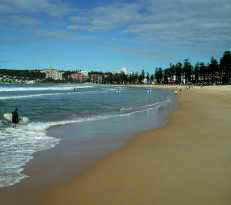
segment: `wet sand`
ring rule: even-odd
[[[115,204],[138,205],[142,204],[173,205],[185,204],[190,205],[203,205],[207,204],[214,205],[231,205],[231,199],[231,103],[231,90],[217,89],[211,89],[193,89],[189,91],[183,91],[178,97],[178,108],[176,112],[172,114],[166,127],[154,130],[137,136],[136,139],[130,141],[127,147],[114,152],[102,160],[99,160],[94,167],[74,178],[69,183],[65,183],[55,186],[48,192],[41,196],[41,205],[62,205],[66,204],[71,205],[86,205],[91,204],[98,205]]]

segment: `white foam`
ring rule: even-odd
[[[0,137],[0,162],[1,166],[0,167],[0,187],[10,186],[21,181],[21,180],[27,176],[22,173],[23,169],[27,162],[33,158],[33,154],[36,152],[52,148],[59,142],[59,139],[47,136],[46,131],[47,126],[42,123],[41,125],[38,123],[29,123],[31,124],[20,126],[13,128],[9,127],[1,130]]]
[[[9,96],[0,96],[0,100],[4,100],[17,99],[28,98],[32,98],[48,96],[57,96],[61,95],[76,94],[74,95],[79,94],[94,94],[100,92],[98,91],[85,91],[81,92],[72,92],[56,93],[49,93],[33,94],[29,94]],[[109,92],[109,90],[103,90],[105,91],[101,91],[101,93],[105,92]],[[68,90],[72,90],[74,89],[70,89]],[[83,88],[86,88],[86,85],[85,87]],[[87,86],[87,87],[91,87],[89,86]]]
[[[160,102],[140,107],[140,110],[132,111],[128,113],[122,113],[109,115],[89,117],[90,118],[83,118],[64,121],[52,122],[32,122],[26,125],[17,126],[16,128],[9,127],[0,129],[0,187],[4,187],[11,186],[19,182],[27,176],[23,172],[25,165],[32,159],[35,152],[51,149],[59,143],[60,139],[48,136],[47,133],[47,129],[53,126],[84,122],[88,121],[105,120],[110,118],[119,117],[127,117],[136,113],[145,112],[149,110],[158,108],[160,106],[170,102],[170,99]]]
[[[47,129],[52,126],[69,124],[72,123],[79,123],[85,121],[92,121],[102,119],[106,119],[106,116],[100,116],[96,117],[66,121],[52,122],[33,122],[26,125],[17,126],[16,128],[9,127],[7,128],[2,128],[0,131],[0,184],[0,188],[3,187],[11,186],[19,182],[27,176],[23,172],[25,165],[32,159],[35,152],[46,150],[52,148],[59,143],[59,139],[47,135]]]
[[[24,95],[4,96],[0,96],[0,100],[16,99],[27,98],[43,97],[44,96],[55,96],[67,94],[71,94],[74,92],[69,92],[67,93],[54,93],[38,94]]]
[[[87,85],[81,86],[82,85],[77,85],[75,86],[54,86],[38,87],[25,87],[27,86],[21,87],[0,87],[0,91],[3,92],[7,92],[14,91],[12,92],[18,91],[16,92],[25,91],[46,91],[51,90],[55,91],[60,90],[60,91],[65,90],[73,90],[75,88],[91,88],[94,86],[85,86]]]
[[[133,107],[122,107],[121,106],[120,111],[129,111],[133,110]]]
[[[139,107],[138,110],[128,113],[125,114],[130,114],[139,112],[142,111],[140,112],[147,110],[154,109],[152,108],[158,107],[162,105],[170,103],[171,101],[168,97],[167,99],[163,101],[157,102],[150,104],[144,105]],[[133,109],[133,107],[124,107],[120,108],[120,111],[132,111]]]

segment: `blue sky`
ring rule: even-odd
[[[219,58],[224,50],[231,50],[231,0],[132,0],[77,0],[0,0],[0,68],[38,68],[56,67],[60,69],[72,69],[78,67],[97,70],[110,71],[118,68],[125,67],[130,71],[139,71],[143,69],[151,73],[154,67],[160,66],[165,67],[172,63],[183,61],[186,57],[193,63],[200,61],[208,62],[212,55]]]

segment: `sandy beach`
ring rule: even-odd
[[[170,89],[177,92],[177,111],[170,114],[168,122],[164,127],[144,132],[130,139],[126,146],[113,152],[102,153],[102,157],[95,153],[95,159],[82,161],[84,165],[80,166],[79,156],[74,149],[75,145],[72,140],[68,140],[58,146],[54,149],[38,153],[34,160],[30,162],[25,171],[30,176],[34,176],[12,187],[0,190],[0,203],[7,205],[53,205],[76,204],[81,205],[96,204],[153,204],[161,205],[174,204],[211,204],[222,205],[231,204],[230,189],[231,165],[230,161],[231,157],[230,118],[231,103],[230,86],[195,87],[191,89],[183,86],[150,86],[154,88]],[[73,151],[62,152],[67,146]]]
[[[42,196],[42,204],[56,205],[71,204],[85,205],[90,204],[133,204],[131,205],[150,204],[164,205],[171,204],[195,204],[200,205],[209,204],[220,205],[231,204],[231,199],[230,195],[231,187],[231,150],[230,123],[231,97],[229,89],[225,89],[221,87],[211,88],[193,89],[189,91],[183,91],[178,97],[178,107],[176,112],[171,115],[169,121],[165,127],[141,134],[129,143],[127,147],[114,152],[102,160],[99,160],[94,167],[83,173],[75,178],[69,183],[56,185],[52,190]]]

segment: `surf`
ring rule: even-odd
[[[26,87],[27,86],[19,87],[0,87],[0,92],[15,92],[32,91],[57,91],[70,90],[74,90],[74,88],[91,88],[94,86],[89,86],[85,85],[81,86],[82,85],[78,85],[74,86],[55,86],[39,87],[28,87],[30,86]]]
[[[4,113],[3,115],[3,119],[9,123],[12,123],[13,114],[11,113]],[[25,124],[29,122],[29,118],[25,116],[20,116],[19,119],[19,124]]]

